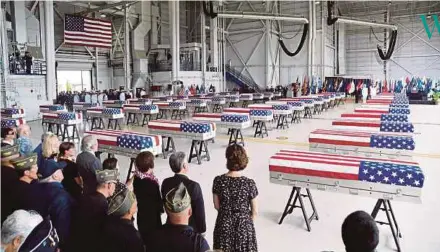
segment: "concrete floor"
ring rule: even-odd
[[[287,217],[282,225],[278,225],[278,221],[283,211],[291,189],[290,187],[269,183],[268,161],[270,156],[281,149],[308,149],[307,143],[308,135],[311,130],[319,128],[330,128],[332,119],[339,118],[341,113],[353,111],[355,104],[346,104],[308,120],[304,119],[301,124],[295,124],[284,130],[270,130],[268,138],[253,138],[253,128],[245,131],[246,148],[250,157],[250,163],[245,171],[245,175],[255,180],[259,191],[259,217],[255,223],[256,228],[259,251],[296,251],[300,252],[317,251],[345,251],[340,233],[340,227],[345,217],[350,213],[356,210],[364,210],[370,213],[376,201],[375,199],[329,192],[312,191],[320,219],[311,223],[312,231],[307,233],[300,209],[295,209],[293,213]],[[403,235],[401,242],[402,251],[414,252],[435,251],[440,251],[440,199],[437,193],[440,188],[440,149],[438,145],[440,141],[440,106],[411,105],[411,120],[415,125],[417,133],[414,160],[418,161],[425,174],[426,181],[423,190],[422,204],[414,204],[403,202],[392,202],[395,213]],[[206,237],[211,247],[213,239],[212,235],[217,214],[212,202],[212,183],[215,176],[226,172],[224,153],[228,141],[225,130],[219,130],[215,144],[210,144],[211,161],[200,164],[191,163],[189,176],[200,183],[204,195],[206,212],[207,230]],[[388,226],[380,226],[380,243],[377,251],[395,251],[395,245]],[[168,161],[160,157],[156,159],[155,172],[160,181],[173,175],[168,165]],[[33,130],[34,144],[38,143],[42,132],[41,121],[29,122]],[[129,163],[129,158],[117,156],[121,170],[121,179],[125,179]],[[189,140],[175,139],[177,149],[189,153],[190,144]],[[285,140],[276,140],[280,136],[288,138]],[[146,131],[139,127],[132,130],[139,131]],[[379,218],[385,216],[380,213]]]

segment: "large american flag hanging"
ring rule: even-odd
[[[64,36],[64,40],[65,44],[71,45],[84,46],[96,47],[111,48],[112,44],[112,39],[111,22],[103,20],[95,19],[84,17],[78,16],[66,15],[65,18]]]

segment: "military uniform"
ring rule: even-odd
[[[107,216],[108,208],[107,198],[101,193],[96,191],[89,194],[83,195],[79,202],[77,210],[74,213],[72,224],[72,229],[71,238],[69,241],[69,251],[80,251],[85,252],[89,251],[92,252],[99,251],[100,244],[97,237],[101,232],[103,224]],[[109,183],[116,183],[118,179],[119,174],[117,170],[102,170],[96,172],[96,175],[98,184]]]
[[[2,165],[1,168],[1,224],[14,210],[14,200],[13,193],[16,186],[19,180],[18,174],[16,172],[12,164],[8,165]],[[18,145],[14,145],[12,146],[6,146],[1,148],[1,157],[2,161],[9,159],[17,158],[19,154]]]
[[[146,252],[203,252],[210,249],[208,244],[201,234],[195,232],[189,225],[178,225],[171,223],[165,225],[153,235],[151,244],[146,244]],[[168,214],[175,214],[187,211],[191,206],[191,198],[186,188],[182,182],[178,187],[172,189],[164,196],[165,206]]]
[[[109,205],[108,216],[104,224],[102,231],[102,246],[100,251],[113,252],[121,252],[125,251],[136,252],[144,252],[145,250],[140,234],[135,228],[132,220],[121,218],[130,211],[130,209],[136,202],[135,194],[126,188],[123,188],[122,191],[116,193],[111,199]]]

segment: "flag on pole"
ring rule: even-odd
[[[106,20],[94,19],[80,16],[66,15],[65,17],[64,36],[64,40],[65,44],[71,45],[84,46],[96,47],[111,48],[112,44],[112,39],[111,22]]]

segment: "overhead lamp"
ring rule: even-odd
[[[315,4],[320,4],[320,1],[316,1]]]
[[[100,14],[100,16],[101,18],[105,18],[106,16],[106,14]]]

